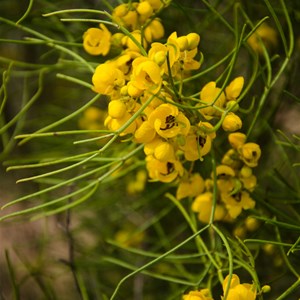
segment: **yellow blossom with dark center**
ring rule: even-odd
[[[236,194],[232,195],[231,195],[227,193],[222,193],[221,195],[221,199],[225,206],[227,210],[230,217],[234,219],[241,213],[243,209],[245,210],[250,209],[255,207],[255,201],[251,198],[249,193],[245,191],[241,191]]]
[[[223,287],[223,292],[225,296],[225,294],[229,284],[229,290],[227,294],[226,300],[255,300],[256,298],[256,290],[254,284],[250,284],[246,283],[241,284],[240,281],[239,277],[235,274],[233,274],[230,281],[230,277],[228,274],[224,280],[222,285]],[[225,299],[223,296],[221,300]]]
[[[176,106],[171,104],[161,104],[150,114],[148,119],[150,123],[154,128],[156,130],[157,134],[164,138],[173,138],[180,134],[186,136],[190,128],[190,122],[182,112],[180,112]]]
[[[216,136],[215,132],[209,133],[204,132],[204,128],[210,129],[214,127],[210,123],[206,122],[200,122],[197,127],[195,126],[191,127],[191,128],[188,134],[185,139],[185,144],[179,148],[184,152],[185,159],[189,161],[194,161],[199,159],[203,159],[201,158],[206,155],[210,152],[212,144],[212,141]]]
[[[259,145],[255,143],[245,143],[238,149],[239,155],[240,153],[241,158],[246,165],[250,167],[256,167],[260,158],[261,154],[261,150]]]
[[[182,165],[179,160],[169,161],[161,161],[157,159],[152,155],[148,155],[146,158],[146,165],[148,172],[150,178],[157,181],[166,182],[171,182],[175,180],[178,176],[182,176],[184,170]]]

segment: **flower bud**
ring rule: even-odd
[[[232,148],[237,149],[241,146],[246,142],[246,135],[240,132],[237,132],[229,134],[228,139],[230,144]]]
[[[233,113],[228,113],[225,117],[222,124],[222,128],[226,131],[234,131],[239,130],[242,126],[242,122],[240,118],[236,115]]]
[[[232,101],[228,101],[226,105],[226,110],[232,112],[237,112],[239,108],[239,106],[238,102],[234,101],[236,100],[230,100]]]
[[[188,46],[188,40],[186,36],[180,36],[182,37],[178,37],[176,41],[178,44],[181,51],[187,50]]]
[[[108,106],[108,112],[109,116],[110,116],[115,119],[120,119],[125,115],[126,111],[126,105],[120,100],[114,100],[110,102]]]
[[[196,33],[190,33],[186,36],[188,43],[188,50],[190,50],[195,49],[198,45],[200,41],[200,36]]]

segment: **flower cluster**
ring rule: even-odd
[[[221,164],[216,167],[216,171],[210,178],[205,180],[200,194],[194,200],[192,206],[192,210],[198,213],[199,220],[205,223],[209,223],[212,212],[212,208],[214,204],[214,180],[216,183],[218,192],[216,196],[215,205],[214,220],[232,221],[240,215],[243,209],[246,210],[255,207],[255,201],[251,198],[250,194],[254,189],[257,183],[256,177],[251,170],[257,166],[261,153],[259,145],[255,143],[246,143],[246,135],[239,132],[229,134],[228,138],[231,148],[224,155],[221,161]]]
[[[126,136],[127,140],[144,145],[145,161],[150,180],[168,183],[176,182],[178,187],[176,196],[178,200],[187,197],[195,197],[192,209],[199,214],[200,221],[208,223],[215,202],[214,220],[231,220],[236,218],[243,209],[253,208],[255,204],[249,194],[256,185],[256,178],[252,173],[252,168],[256,166],[260,155],[259,145],[245,142],[246,136],[241,133],[234,133],[242,128],[242,121],[236,113],[239,107],[239,100],[244,84],[244,79],[241,75],[222,87],[218,87],[215,81],[208,82],[193,96],[184,95],[184,81],[192,75],[192,71],[197,70],[201,67],[199,50],[200,36],[195,32],[179,37],[175,31],[167,37],[165,43],[152,40],[164,37],[164,30],[160,20],[156,17],[158,12],[169,3],[158,0],[143,0],[117,6],[112,13],[112,21],[127,29],[130,34],[116,33],[112,35],[102,23],[99,29],[92,28],[86,31],[83,36],[85,50],[92,55],[107,54],[112,44],[119,49],[118,55],[97,66],[92,79],[94,91],[109,97],[108,113],[103,125],[120,136]],[[216,175],[204,180],[198,172],[194,172],[195,161],[202,161],[211,150],[213,142],[217,136],[219,128],[229,134],[229,142],[232,147],[223,157],[222,164],[217,167]],[[219,190],[217,203],[214,199],[213,189],[215,179]]]

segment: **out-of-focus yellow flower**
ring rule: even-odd
[[[261,155],[261,150],[259,145],[255,143],[245,143],[238,149],[239,155],[240,153],[241,158],[246,165],[250,167],[255,167],[258,165],[258,161]]]
[[[92,130],[103,129],[104,125],[104,120],[107,115],[107,112],[98,108],[94,106],[92,106],[88,108],[83,112],[83,116],[79,119],[79,126],[81,129]]]
[[[245,225],[248,231],[254,231],[258,229],[260,225],[260,221],[253,217],[247,217],[245,221]]]
[[[171,161],[161,161],[157,159],[152,155],[148,155],[146,158],[146,165],[148,172],[150,178],[157,181],[166,182],[166,183],[171,182],[177,178],[178,176],[182,176],[184,170],[182,165],[179,160]]]
[[[190,128],[190,122],[182,112],[180,112],[176,106],[171,104],[161,104],[150,114],[148,119],[150,124],[152,124],[158,135],[164,138],[171,138],[175,137],[179,135],[187,135]]]
[[[183,294],[182,300],[213,300],[213,299],[210,295],[210,293],[208,289],[203,289],[195,291],[190,291],[188,294],[184,295]]]
[[[136,194],[141,192],[144,190],[147,178],[147,174],[145,170],[139,170],[136,175],[134,179],[129,181],[126,187],[128,194]]]
[[[180,200],[186,197],[194,197],[200,194],[204,191],[205,187],[203,179],[199,173],[193,173],[195,174],[191,174],[188,178],[182,178],[178,186],[176,194],[176,199]]]
[[[278,38],[276,30],[265,23],[262,23],[256,30],[248,39],[247,41],[250,47],[256,52],[260,55],[263,55],[263,45],[265,46],[268,51],[272,50],[277,47],[278,43]]]
[[[206,223],[210,222],[210,217],[212,212],[213,200],[213,193],[211,192],[205,192],[196,197],[193,203],[192,204],[192,209],[193,211],[198,213],[198,218],[201,222]],[[217,221],[223,220],[226,215],[226,210],[224,206],[219,204],[216,204],[215,212],[214,216],[214,220]]]
[[[244,82],[244,77],[240,76],[231,81],[230,83],[225,89],[225,91],[226,97],[228,101],[232,100],[236,100],[240,94],[243,88]]]
[[[239,277],[235,274],[233,274],[230,281],[229,282],[230,277],[229,275],[224,279],[223,284],[223,289],[224,297],[228,287],[229,284],[229,289],[226,300],[255,300],[256,296],[256,290],[254,284],[250,284],[246,283],[241,284],[240,281]],[[223,297],[222,297],[223,300],[225,298]]]
[[[119,93],[120,88],[125,85],[125,80],[123,72],[122,72],[112,63],[103,63],[105,64],[100,64],[96,69],[94,74],[92,78],[93,85],[93,90],[98,93],[115,97],[117,97]]]
[[[203,103],[199,105],[202,106],[207,103],[207,107],[200,108],[199,110],[202,115],[207,119],[211,119],[214,116],[219,116],[221,115],[221,111],[220,111],[214,107],[223,108],[224,105],[226,100],[224,92],[221,92],[221,89],[216,87],[216,82],[212,81],[211,81],[204,86],[200,92],[200,99]]]
[[[107,55],[110,49],[111,43],[111,34],[104,24],[99,24],[100,28],[89,28],[83,35],[83,46],[86,52],[92,55],[103,55],[103,56]]]
[[[120,244],[125,247],[136,247],[140,245],[144,241],[145,237],[145,233],[143,232],[135,232],[131,229],[126,229],[126,228],[118,231],[115,236],[115,240]]]
[[[222,123],[222,127],[224,130],[225,131],[229,131],[231,132],[239,130],[242,126],[242,120],[237,115],[232,112],[229,112],[225,117]]]

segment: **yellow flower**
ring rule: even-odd
[[[155,137],[156,136],[156,132],[155,130],[148,121],[144,121],[139,127],[136,131],[134,136],[137,143],[148,143],[152,141]]]
[[[225,205],[226,208],[230,217],[234,219],[242,212],[242,209],[247,210],[255,207],[255,201],[250,197],[249,193],[245,191],[241,191],[236,194],[232,195],[231,195],[227,193],[222,193],[221,195],[221,199]]]
[[[137,89],[142,92],[146,90],[154,94],[159,91],[162,83],[161,69],[155,62],[146,57],[142,56],[135,59],[132,64],[133,69],[132,71],[131,84]],[[131,95],[129,89],[128,91],[129,95]]]
[[[140,52],[140,48],[138,46],[130,37],[125,35],[122,39],[122,45],[126,47],[128,51],[129,50],[139,52]],[[137,40],[140,45],[141,43],[144,49],[147,48],[147,43],[145,39],[143,39],[143,45],[142,42],[142,37],[141,32],[140,30],[136,30],[132,32],[131,31],[131,35]]]
[[[226,100],[225,95],[221,90],[221,89],[216,87],[216,82],[211,81],[204,86],[200,92],[200,99],[203,103],[199,106],[207,105],[207,107],[200,108],[199,110],[202,115],[207,119],[211,119],[213,116],[217,116],[221,115],[221,112],[214,107],[216,107],[223,108],[225,101]]]
[[[192,204],[192,209],[193,211],[198,213],[198,218],[201,222],[205,223],[209,222],[212,211],[213,201],[213,194],[210,192],[206,192],[202,194],[201,194],[195,198],[194,202]],[[226,214],[226,210],[224,206],[219,204],[216,204],[214,219],[216,221],[223,220]]]
[[[182,112],[180,112],[176,106],[171,104],[161,104],[150,114],[148,119],[150,124],[151,124],[159,135],[164,138],[172,138],[179,135],[179,134],[183,135],[187,135],[190,128],[190,123],[189,121]]]
[[[184,294],[182,300],[214,300],[212,299],[214,298],[210,297],[210,293],[208,289],[202,289],[200,290],[195,291],[191,291],[187,294],[185,296]]]
[[[200,127],[191,127],[191,129],[185,139],[185,144],[181,147],[179,147],[183,150],[185,158],[185,159],[189,161],[194,161],[200,159],[211,151],[212,141],[216,136],[215,132],[210,133],[206,133],[202,128],[206,128],[210,129],[214,127],[209,123],[207,122],[201,122],[197,125]]]
[[[242,166],[242,162],[238,153],[235,149],[229,149],[224,155],[221,161],[222,164],[227,165],[233,168],[234,169],[238,169]]]
[[[171,143],[166,142],[162,141],[155,147],[154,151],[153,156],[157,159],[164,162],[167,161],[174,161],[175,159],[175,153],[174,148]]]
[[[150,44],[153,40],[157,40],[163,37],[164,35],[164,28],[160,20],[161,19],[156,18],[145,28],[144,33],[145,38]]]
[[[138,4],[136,9],[139,15],[139,19],[140,23],[144,23],[151,15],[152,17],[153,12],[153,8],[148,1],[144,1],[139,3]]]
[[[100,24],[100,29],[98,28],[89,28],[83,35],[83,46],[86,52],[92,55],[103,55],[103,56],[107,55],[110,49],[111,42],[110,41],[111,37],[111,33],[108,30],[104,24]]]
[[[103,63],[105,64],[100,64],[96,69],[94,74],[92,78],[93,86],[93,90],[98,93],[106,95],[110,95],[117,98],[120,88],[125,84],[125,80],[123,72],[122,72],[112,63]]]
[[[263,55],[263,45],[265,46],[267,50],[272,50],[277,47],[278,43],[278,41],[277,32],[271,27],[265,23],[262,23],[256,30],[248,39],[247,41],[251,48],[260,55]]]
[[[113,12],[112,13],[113,21],[120,25],[122,25],[132,30],[135,30],[138,26],[138,14],[136,10],[137,3],[134,2],[129,4],[125,3],[121,4],[114,8]]]
[[[106,127],[110,130],[115,131],[119,130],[132,116],[131,114],[126,111],[126,113],[120,118],[113,118],[110,116],[109,116],[106,118],[104,123]],[[131,134],[135,132],[137,127],[137,121],[135,119],[125,130],[120,133],[121,137],[122,135]]]
[[[180,61],[181,67],[184,71],[195,70],[199,69],[200,68],[200,64],[198,61],[194,60],[194,58],[196,55],[198,51],[196,47],[195,49],[189,50],[191,51],[186,50],[180,53]]]
[[[158,10],[162,5],[166,5],[165,3],[168,1],[156,0],[140,0],[140,2],[148,2],[151,6],[153,9],[154,10]]]
[[[177,62],[180,56],[180,50],[178,45],[174,39],[173,41],[170,37],[166,45],[156,42],[152,43],[148,55],[149,58],[157,63],[163,69],[165,74],[169,74],[168,65],[168,62],[172,72],[172,76],[173,74],[173,67],[175,63],[176,62]],[[167,55],[168,57],[168,61],[167,63]]]
[[[223,289],[224,297],[228,286],[229,284],[229,289],[226,300],[255,300],[256,296],[256,290],[254,284],[250,284],[246,283],[240,284],[240,280],[238,276],[235,274],[233,274],[230,283],[229,281],[230,277],[229,275],[224,279],[223,284]],[[223,297],[222,297],[223,300],[225,298]]]
[[[188,45],[187,50],[191,50],[198,47],[198,46],[200,42],[200,36],[196,33],[190,33],[186,36],[188,43]]]
[[[161,161],[157,159],[152,155],[148,155],[146,158],[146,165],[150,179],[157,180],[163,182],[167,182],[165,183],[171,182],[177,178],[178,176],[182,176],[184,170],[182,165],[181,165],[180,161],[176,160],[172,161]]]
[[[246,165],[250,167],[256,167],[258,163],[258,161],[261,155],[261,150],[259,145],[255,143],[245,143],[247,144],[243,144],[238,150],[241,157],[241,158]]]
[[[233,112],[229,112],[225,117],[222,123],[222,127],[224,130],[225,131],[229,131],[231,132],[239,130],[242,126],[242,122],[240,118],[235,114]]]
[[[247,166],[243,166],[239,173],[239,178],[243,185],[243,187],[249,191],[253,191],[256,186],[257,182],[256,176],[252,174],[252,170],[251,168]]]
[[[202,193],[203,192],[205,187],[203,179],[199,173],[193,173],[195,174],[191,174],[188,178],[182,178],[178,186],[176,194],[176,199],[180,200],[186,197],[194,197]]]
[[[131,73],[132,69],[132,63],[134,59],[142,55],[138,52],[130,50],[126,49],[128,50],[123,51],[122,54],[123,55],[118,56],[115,61],[115,64],[119,70],[121,70],[125,76],[126,80],[129,80],[130,78]]]
[[[236,78],[232,81],[230,83],[225,89],[225,91],[226,97],[228,101],[232,100],[236,100],[240,94],[244,84],[244,77],[241,76]]]
[[[108,114],[113,118],[119,119],[123,117],[127,111],[127,110],[126,106],[124,102],[120,100],[113,100],[109,102],[108,107]]]
[[[228,140],[232,148],[237,149],[241,146],[246,142],[246,135],[240,132],[236,132],[234,133],[230,133],[228,136]]]

